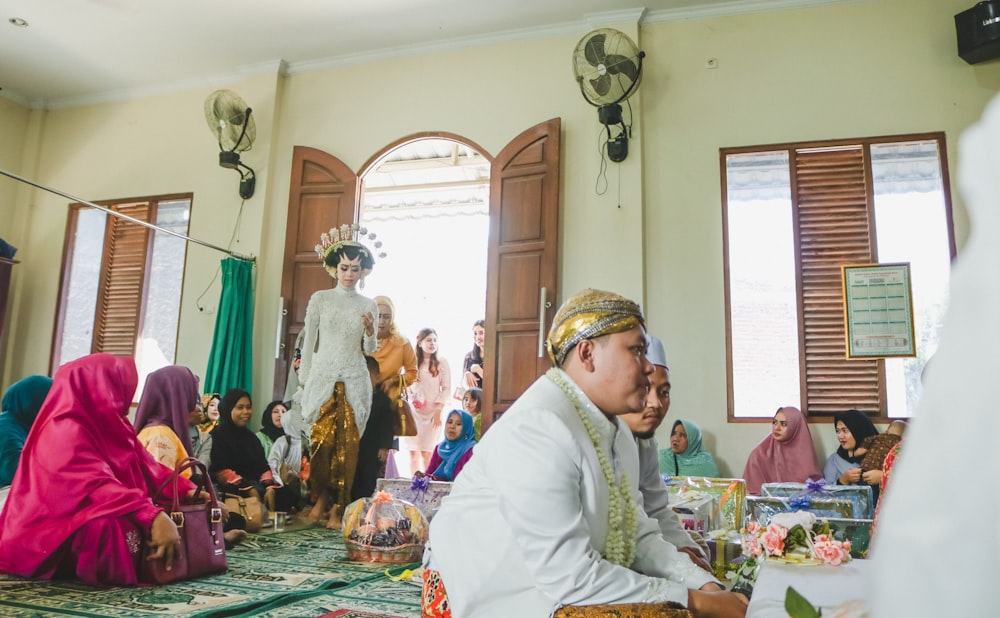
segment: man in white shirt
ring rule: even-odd
[[[637,304],[605,291],[586,290],[568,299],[554,317],[546,345],[555,367],[536,381],[485,435],[431,523],[429,547],[425,559],[429,583],[439,574],[451,613],[456,618],[504,617],[532,618],[559,617],[566,605],[587,614],[600,605],[635,605],[644,612],[665,613],[669,602],[688,607],[696,616],[743,617],[747,598],[725,591],[713,577],[693,564],[689,557],[664,540],[658,525],[643,513],[638,485],[638,453],[633,437],[618,416],[643,409],[653,367],[647,359],[643,316]]]
[[[643,500],[643,507],[647,515],[658,522],[664,538],[682,552],[687,553],[695,564],[712,573],[702,535],[684,529],[678,518],[669,505],[666,485],[659,471],[658,448],[655,433],[669,411],[671,383],[663,344],[658,338],[649,335],[647,357],[655,368],[650,377],[650,388],[643,411],[622,415],[621,419],[627,424],[635,437],[639,454],[639,487]]]

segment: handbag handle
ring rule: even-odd
[[[400,399],[408,400],[409,399],[407,390],[407,386],[404,375],[400,373],[399,378],[400,393],[399,395]]]
[[[179,489],[179,479],[183,471],[193,469],[200,473],[200,479],[195,488],[195,494],[203,490],[208,492],[210,496],[210,508],[215,509],[219,507],[214,485],[210,480],[207,469],[201,461],[193,457],[187,457],[177,462],[173,472],[169,478],[161,484],[154,496],[154,503],[163,497],[164,490],[173,482],[173,496],[172,511],[177,512],[180,506]]]

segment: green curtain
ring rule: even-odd
[[[222,286],[212,345],[209,357],[203,392],[223,393],[232,388],[240,388],[251,393],[252,373],[252,346],[254,299],[254,262],[229,257],[222,260]]]

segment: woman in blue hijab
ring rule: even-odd
[[[10,485],[17,469],[21,453],[29,432],[52,385],[52,378],[40,375],[33,375],[14,383],[5,393],[2,400],[2,413],[0,413],[0,487]]]
[[[470,414],[463,410],[454,409],[449,412],[445,427],[445,439],[436,448],[430,460],[426,473],[418,471],[415,476],[419,478],[426,476],[432,480],[453,482],[473,453],[473,448],[476,444],[474,420]]]

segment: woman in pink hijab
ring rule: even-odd
[[[758,444],[749,455],[743,476],[746,481],[748,495],[759,495],[762,483],[779,482],[792,482],[803,483],[810,479],[821,479],[822,474],[817,464],[816,455],[811,436],[804,415],[796,407],[783,407],[778,409],[772,421],[771,433]]]
[[[50,391],[27,438],[5,510],[0,517],[0,572],[38,579],[75,576],[89,585],[137,585],[142,547],[149,547],[149,559],[164,559],[169,569],[179,543],[177,528],[161,507],[155,505],[150,496],[170,477],[172,470],[156,462],[139,441],[126,416],[138,381],[134,359],[95,353],[59,367]],[[179,487],[189,498],[196,486],[182,478]]]

